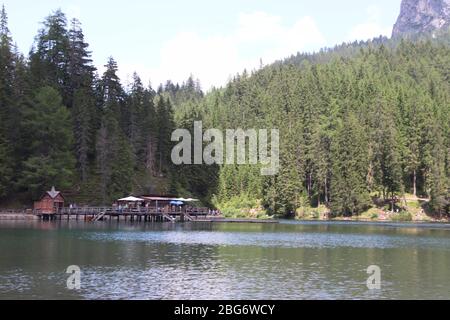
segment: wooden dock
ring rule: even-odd
[[[51,214],[35,211],[34,214],[43,220],[80,220],[93,222],[100,221],[107,221],[111,220],[137,222],[184,222],[202,220],[206,219],[210,214],[209,209],[202,208],[189,211],[169,211],[145,208],[146,209],[124,209],[100,207],[85,207],[81,208],[64,208],[60,209],[55,213]]]
[[[92,222],[103,221],[148,222],[168,222],[172,223],[181,222],[206,222],[229,223],[279,223],[275,220],[241,219],[229,219],[218,216],[212,216],[209,209],[205,208],[199,208],[188,211],[168,211],[152,209],[145,209],[141,210],[133,209],[101,208],[67,208],[59,209],[55,214],[46,214],[35,212],[33,213],[43,220],[62,220],[71,221],[71,220]]]

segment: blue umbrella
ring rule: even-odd
[[[171,201],[170,204],[172,205],[179,206],[183,206],[184,204],[184,202],[180,201]]]

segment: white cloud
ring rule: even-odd
[[[251,42],[264,40],[270,38],[268,39],[272,39],[278,35],[282,32],[281,19],[279,16],[274,16],[263,12],[248,13],[241,13],[239,16],[239,22],[238,31],[236,35],[237,40],[244,42],[247,41]]]
[[[390,36],[392,29],[391,27],[384,27],[376,23],[369,22],[369,23],[360,24],[354,27],[354,28],[350,33],[348,37],[348,41],[361,40],[368,40],[376,37],[383,36]]]
[[[158,68],[152,70],[146,69],[142,66],[132,65],[120,65],[120,76],[125,81],[136,69],[146,83],[150,77],[154,87],[168,79],[180,83],[186,80],[191,73],[201,81],[203,88],[207,90],[213,86],[219,87],[225,85],[232,76],[245,69],[250,70],[257,68],[262,58],[265,65],[301,51],[318,49],[326,44],[325,40],[312,17],[304,17],[291,25],[284,25],[281,17],[262,12],[253,13],[241,13],[238,17],[235,30],[227,34],[220,34],[212,36],[205,36],[195,32],[181,32],[171,39],[165,42],[161,50]]]
[[[380,21],[382,15],[382,11],[379,7],[375,5],[370,5],[366,10],[367,14],[367,18],[366,22],[356,25],[350,32],[347,38],[348,41],[363,40],[368,40],[380,36],[390,36],[392,30],[392,26],[383,26]]]
[[[205,86],[224,84],[227,80],[229,71],[235,72],[243,67],[239,58],[239,50],[234,38],[227,36],[201,37],[199,34],[191,32],[184,32],[177,35],[176,37],[165,43],[161,51],[161,63],[155,75],[158,79],[170,79],[175,82],[181,82],[186,79],[191,74],[200,79]]]
[[[370,5],[366,10],[366,11],[368,15],[370,20],[373,21],[378,21],[381,17],[382,13],[381,8],[375,5]]]
[[[268,51],[266,58],[268,62],[272,62],[278,59],[283,58],[301,51],[318,49],[326,44],[326,40],[319,30],[313,18],[309,17],[304,17],[289,28],[281,29],[279,33],[276,36],[279,42],[274,48]]]

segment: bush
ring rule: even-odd
[[[405,222],[412,221],[413,219],[413,217],[411,213],[409,212],[403,211],[397,214],[393,215],[392,220],[395,221],[401,221]]]
[[[269,218],[260,203],[260,200],[250,198],[249,196],[244,194],[245,195],[236,196],[229,199],[225,201],[218,201],[217,198],[213,198],[213,202],[216,207],[219,208],[222,213],[225,217],[232,218],[253,218],[260,219]]]
[[[317,211],[313,211],[311,214],[311,218],[314,219],[319,219],[320,217],[320,213]]]
[[[321,219],[322,216],[326,215],[330,212],[329,211],[327,207],[322,205],[323,206],[317,207],[319,208],[314,208],[307,206],[303,206],[297,209],[296,212],[296,218],[302,220],[307,220],[311,219],[313,220],[317,220]]]

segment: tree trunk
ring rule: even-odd
[[[417,179],[417,174],[416,170],[414,170],[413,175],[413,193],[416,198],[417,194],[417,183],[416,185]]]
[[[308,175],[308,196],[310,199],[311,200],[312,183],[312,175],[310,172]]]
[[[391,210],[394,214],[395,210],[395,196],[393,192],[392,192],[391,196],[392,210]]]
[[[319,190],[318,195],[318,207],[320,207],[321,203],[321,195]]]

